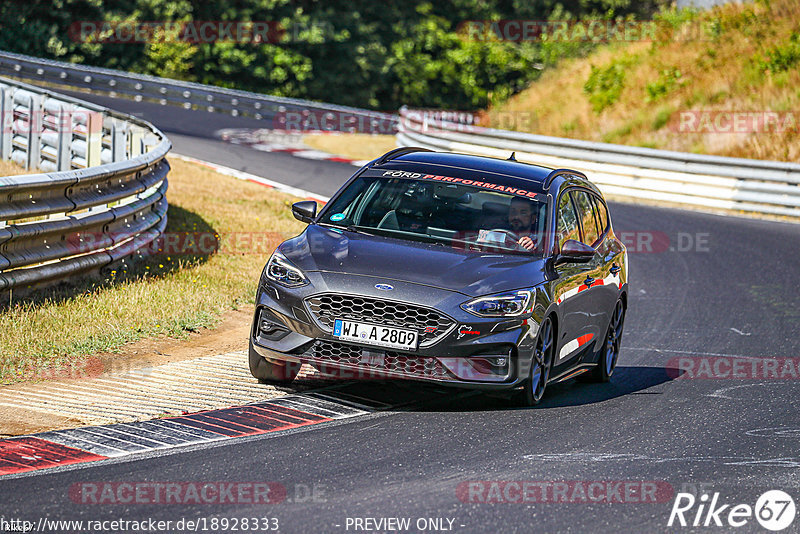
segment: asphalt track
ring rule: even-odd
[[[110,520],[276,517],[282,532],[355,532],[353,518],[410,518],[413,532],[418,518],[450,518],[453,532],[666,532],[675,492],[719,492],[720,504],[753,504],[765,490],[782,489],[800,505],[800,378],[788,371],[800,354],[799,273],[800,225],[626,204],[610,205],[616,233],[631,233],[630,267],[631,293],[621,358],[610,385],[586,385],[572,381],[549,388],[545,401],[535,409],[512,408],[501,398],[458,391],[428,395],[422,401],[308,428],[136,456],[0,480],[0,501],[4,518]],[[331,194],[355,169],[345,164],[311,161],[229,145],[213,138],[213,131],[226,126],[249,127],[244,120],[166,107],[114,101],[116,109],[141,111],[173,140],[175,152],[222,164],[322,194]],[[280,504],[92,505],[74,503],[68,495],[73,483],[109,481],[254,481],[276,481],[287,488],[289,498]],[[589,502],[573,494],[566,503],[545,497],[529,503],[475,503],[458,490],[471,481],[525,481],[552,482],[648,482],[668,491],[656,502]],[[414,384],[400,387],[368,383],[339,386],[363,399],[396,406],[396,399],[418,399]],[[775,360],[778,373],[752,378],[735,378],[727,363],[738,362],[743,367]],[[695,378],[680,366],[700,369],[701,360],[716,368],[717,379]],[[753,518],[736,532],[764,531]],[[727,526],[676,529],[720,532],[732,530]],[[317,486],[317,499],[307,499],[305,489]],[[786,532],[800,530],[799,516]],[[693,521],[696,507],[685,517]]]

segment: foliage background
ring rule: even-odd
[[[0,3],[0,49],[36,56],[285,96],[391,111],[402,105],[467,110],[479,109],[517,93],[560,58],[587,55],[593,43],[470,41],[459,29],[465,21],[522,19],[539,21],[584,18],[650,17],[660,0],[439,0],[435,1],[365,0],[29,0]],[[70,25],[82,21],[274,21],[294,31],[278,43],[192,43],[173,41],[130,44],[78,41],[70,36]]]

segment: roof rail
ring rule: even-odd
[[[559,169],[554,169],[545,179],[543,183],[543,189],[547,190],[551,184],[554,178],[562,174],[569,174],[572,176],[583,179],[588,180],[588,178],[582,173],[578,171],[571,169],[561,168]]]
[[[379,158],[375,161],[375,165],[379,165],[387,162],[398,157],[408,153],[417,152],[421,151],[432,152],[432,151],[426,148],[416,147],[401,147],[392,150],[386,153]]]

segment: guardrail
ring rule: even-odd
[[[72,98],[0,77],[0,116],[3,120],[0,135],[0,158],[12,160],[28,169],[40,169],[47,173],[0,177],[0,291],[23,287],[103,267],[122,259],[151,244],[165,229],[167,217],[166,189],[169,166],[165,158],[171,147],[169,140],[157,129],[147,122]]]
[[[543,136],[481,127],[453,121],[436,113],[405,108],[400,110],[400,120],[397,142],[399,146],[412,146],[505,158],[514,151],[518,160],[559,168],[566,167],[585,172],[604,193],[628,197],[729,210],[798,217],[800,213],[800,164],[702,155]]]
[[[398,116],[363,109],[267,95],[96,67],[89,67],[0,51],[0,74],[24,79],[50,83],[58,86],[80,88],[111,95],[155,102],[165,105],[178,105],[188,109],[228,113],[234,116],[244,116],[265,120],[267,128],[292,127],[292,122],[304,119],[308,123],[324,125],[320,130],[386,133],[388,129],[395,130],[398,120]],[[298,112],[300,117],[291,117],[287,117],[288,112]]]

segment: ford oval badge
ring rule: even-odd
[[[394,289],[392,285],[384,284],[377,284],[376,283],[375,288],[381,290],[386,290],[386,291]]]

